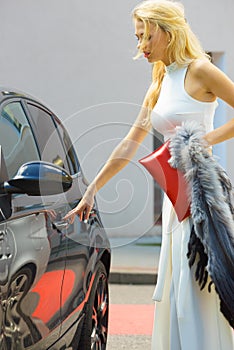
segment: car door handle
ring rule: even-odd
[[[69,227],[70,223],[67,221],[63,221],[64,220],[60,221],[57,221],[53,222],[53,226],[54,225],[56,229],[61,230],[67,229]]]
[[[53,224],[56,228],[56,229],[61,230],[67,229],[68,228],[70,224],[69,221],[66,221],[62,220],[60,221],[54,221]],[[96,215],[96,210],[94,209],[92,209],[90,213],[89,217],[87,221],[84,221],[84,223],[90,223],[90,219],[91,221]]]

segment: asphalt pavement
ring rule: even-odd
[[[160,225],[154,228],[153,234],[149,235],[144,235],[140,237],[115,237],[110,238],[110,241],[112,253],[110,276],[109,282],[117,284],[156,284],[157,278],[158,266],[161,243],[161,227]]]

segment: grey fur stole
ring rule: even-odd
[[[198,260],[195,274],[201,289],[205,287],[209,275],[220,298],[220,310],[234,329],[234,211],[232,201],[232,185],[226,173],[213,156],[211,156],[206,148],[203,140],[204,130],[195,122],[187,122],[178,128],[176,135],[171,139],[170,146],[171,159],[169,161],[171,166],[180,170],[184,173],[190,189],[192,228],[187,255],[190,267]]]

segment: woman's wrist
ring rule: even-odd
[[[96,195],[97,191],[96,185],[95,183],[91,183],[87,188],[85,194],[85,196],[92,197]]]
[[[204,137],[203,140],[203,145],[205,149],[208,153],[208,154],[212,155],[212,145],[206,137]]]
[[[211,149],[212,148],[212,144],[206,134],[203,138],[203,143],[205,148],[207,148]]]

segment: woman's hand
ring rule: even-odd
[[[74,222],[76,214],[77,215],[78,215],[81,221],[87,222],[87,221],[89,217],[91,209],[92,210],[94,203],[94,192],[92,191],[87,190],[85,194],[81,200],[75,208],[70,211],[64,216],[64,220],[68,220],[70,223],[71,224]]]

